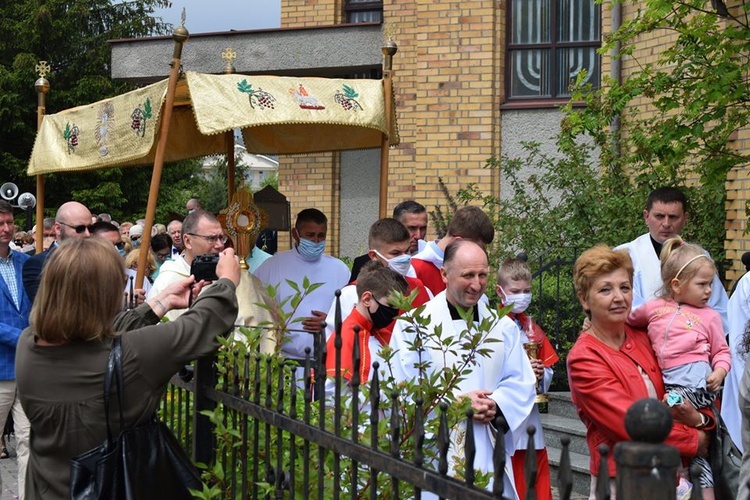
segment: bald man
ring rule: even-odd
[[[188,213],[188,214],[192,213],[196,211],[201,211],[202,207],[198,199],[194,198],[191,198],[186,204],[186,209]]]
[[[514,451],[514,440],[526,430],[524,424],[533,407],[535,394],[535,377],[520,340],[520,332],[515,322],[506,316],[500,317],[487,306],[483,297],[488,281],[489,267],[487,254],[481,245],[466,239],[457,239],[446,247],[440,272],[446,288],[425,304],[420,316],[429,322],[421,328],[422,343],[415,343],[414,325],[408,320],[402,318],[396,322],[389,345],[395,352],[391,365],[395,382],[428,380],[427,376],[440,373],[448,367],[465,364],[472,369],[452,388],[455,395],[470,399],[474,411],[473,422],[476,449],[474,469],[491,474],[494,468],[493,462],[494,442],[489,436],[496,432],[505,439],[506,463],[510,464],[510,456]],[[463,348],[478,333],[477,325],[486,321],[489,327],[477,346],[483,349],[483,355]],[[517,498],[511,469],[506,467],[504,477],[505,491],[508,498]],[[464,455],[461,451],[452,446],[448,456],[451,464]],[[494,428],[493,420],[498,413],[503,415],[506,427]],[[467,314],[475,320],[471,325],[464,320]],[[451,338],[455,340],[449,350],[445,346]]]
[[[70,239],[87,238],[91,237],[91,214],[88,208],[82,204],[74,201],[69,201],[60,206],[57,212],[53,228],[57,239],[47,250],[28,259],[24,264],[22,271],[22,277],[25,290],[32,304],[36,295],[39,284],[41,272],[48,257],[57,248],[57,243]]]

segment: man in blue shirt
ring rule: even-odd
[[[3,429],[8,415],[12,411],[17,442],[16,446],[18,469],[18,486],[19,498],[24,498],[25,476],[29,453],[29,422],[21,406],[20,399],[16,397],[15,368],[15,359],[16,345],[22,330],[28,326],[31,303],[23,288],[22,275],[23,264],[30,256],[10,248],[10,242],[13,237],[14,225],[13,207],[7,201],[0,201],[0,429]]]

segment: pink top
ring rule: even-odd
[[[637,327],[646,327],[660,368],[664,370],[695,362],[705,361],[709,363],[714,370],[720,367],[729,372],[731,365],[731,354],[724,333],[720,315],[710,307],[697,308],[688,304],[679,304],[670,298],[658,298],[647,302],[638,308],[632,311],[628,319],[628,324]]]

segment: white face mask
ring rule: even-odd
[[[500,288],[501,292],[504,297],[503,304],[506,305],[513,304],[512,312],[516,314],[525,312],[525,311],[529,306],[532,299],[532,294],[530,293],[513,294],[509,295],[507,294]]]
[[[373,249],[376,255],[386,261],[389,268],[405,277],[410,267],[411,255],[405,254],[388,259],[379,252]]]

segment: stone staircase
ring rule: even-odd
[[[548,452],[552,484],[556,486],[557,476],[561,453],[561,439],[564,435],[570,438],[569,450],[573,477],[573,492],[588,497],[590,486],[589,461],[589,452],[586,440],[586,430],[584,425],[580,420],[568,392],[550,392],[549,396],[548,411],[540,415],[545,434],[545,440]]]

